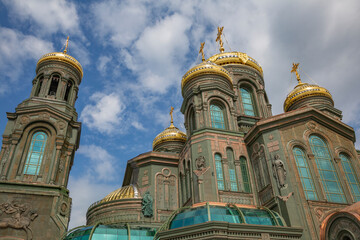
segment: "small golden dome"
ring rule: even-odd
[[[161,143],[165,142],[174,141],[186,142],[187,139],[186,134],[181,131],[173,125],[173,123],[171,123],[171,125],[162,132],[156,136],[153,142],[153,149],[155,149],[155,147]]]
[[[37,66],[41,63],[48,60],[52,60],[64,62],[71,64],[74,67],[80,72],[81,76],[82,79],[83,75],[83,70],[81,64],[73,57],[63,52],[54,52],[43,55],[39,60],[38,59]]]
[[[102,203],[109,202],[111,201],[124,199],[133,198],[140,198],[140,195],[137,188],[133,185],[128,185],[123,187],[122,187],[114,191],[109,194],[99,202]]]
[[[323,96],[329,98],[333,104],[333,100],[331,95],[329,91],[326,89],[317,85],[313,84],[303,83],[300,80],[300,83],[288,94],[284,103],[284,111],[286,112],[292,105],[300,100],[307,98],[309,98],[315,96]]]
[[[261,75],[263,75],[263,71],[262,68],[259,63],[245,53],[239,52],[225,52],[214,55],[207,60],[221,66],[229,64],[241,64],[249,66],[255,69],[260,72]]]
[[[183,88],[187,82],[197,76],[204,74],[213,74],[222,76],[226,78],[232,85],[232,80],[228,71],[224,68],[212,62],[203,62],[195,66],[186,72],[182,79],[181,86]]]

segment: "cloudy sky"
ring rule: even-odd
[[[242,51],[255,59],[263,66],[266,89],[275,115],[283,112],[283,102],[287,94],[296,84],[295,77],[290,74],[292,62],[300,62],[300,73],[304,82],[316,83],[328,89],[333,96],[336,107],[343,111],[343,121],[355,128],[356,133],[360,136],[360,67],[356,66],[360,61],[360,0],[351,0],[251,1],[217,1],[183,0],[129,1],[9,0],[0,0],[0,133],[4,130],[7,121],[5,112],[14,112],[16,105],[29,96],[37,60],[44,54],[63,49],[66,37],[70,34],[69,54],[79,60],[85,70],[76,106],[82,126],[81,143],[70,176],[69,188],[73,203],[70,228],[85,224],[85,214],[89,205],[121,186],[126,161],[140,154],[151,150],[154,137],[169,125],[169,106],[175,106],[175,124],[183,130],[183,116],[179,111],[182,101],[180,86],[182,76],[191,67],[200,62],[198,51],[201,42],[206,41],[205,52],[207,58],[219,52],[215,42],[217,26],[224,26],[226,51]]]

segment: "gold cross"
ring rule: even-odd
[[[299,72],[298,74],[298,69],[299,63],[293,63],[293,67],[292,68],[291,73],[295,72],[296,76],[297,79],[299,84],[300,84],[302,83],[300,77]]]
[[[217,30],[218,28],[218,32],[216,40],[217,43],[219,40],[220,48],[220,52],[223,53],[224,51],[223,42],[221,37],[224,27],[218,27]]]
[[[205,42],[202,42],[201,45],[199,52],[200,53],[202,54],[202,61],[204,62],[205,61],[205,57],[203,49],[205,44]]]
[[[64,54],[68,53],[67,52],[68,44],[69,40],[69,36],[68,36],[66,41],[66,45],[64,50]]]
[[[173,123],[173,112],[174,108],[171,106],[170,114],[171,118],[171,126]]]

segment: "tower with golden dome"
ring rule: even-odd
[[[67,187],[69,175],[74,158],[75,152],[79,146],[81,123],[77,121],[78,116],[74,106],[83,74],[82,66],[76,59],[67,53],[68,47],[68,38],[67,40],[65,50],[61,52],[55,52],[43,55],[37,63],[35,77],[32,82],[31,96],[19,104],[14,113],[7,113],[8,122],[3,135],[2,147],[0,155],[0,182],[1,186],[0,197],[0,208],[2,215],[0,222],[0,239],[57,239],[53,236],[60,236],[66,232],[70,216],[71,200]]]

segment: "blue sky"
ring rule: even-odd
[[[283,101],[297,82],[290,72],[292,62],[300,62],[300,73],[304,82],[315,83],[328,89],[333,96],[336,107],[343,111],[343,120],[360,134],[360,99],[358,95],[360,88],[360,69],[357,65],[360,61],[360,2],[356,0],[332,1],[327,0],[313,1],[308,0],[298,1],[202,1],[184,0],[130,1],[8,0],[0,0],[0,102],[0,132],[4,130],[7,121],[5,112],[14,112],[17,105],[29,96],[37,60],[45,53],[62,50],[66,37],[70,34],[69,54],[79,60],[83,67],[84,73],[76,106],[82,126],[81,144],[76,154],[68,186],[73,202],[70,228],[85,224],[85,214],[88,206],[121,186],[126,162],[141,153],[152,150],[152,142],[156,135],[169,125],[169,108],[174,105],[175,125],[183,130],[183,116],[179,111],[182,101],[180,84],[183,74],[191,67],[201,61],[198,51],[201,42],[205,41],[205,54],[207,58],[219,52],[215,42],[217,26],[224,26],[226,51],[241,51],[256,59],[264,69],[265,87],[275,115],[283,112]]]

